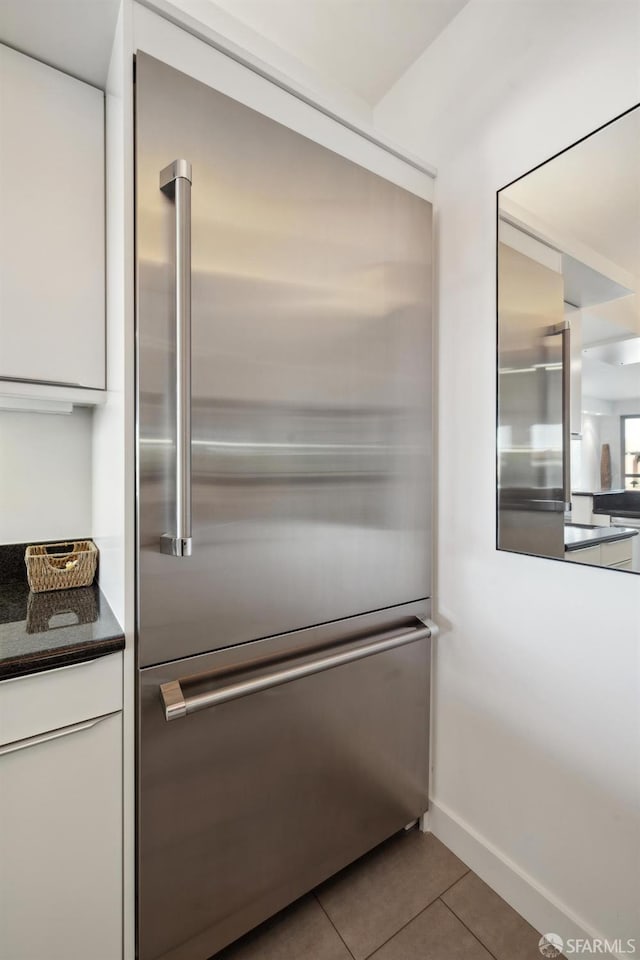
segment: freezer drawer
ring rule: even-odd
[[[397,616],[367,616],[140,671],[140,733],[145,748],[139,753],[139,960],[204,960],[422,814],[427,808],[430,638],[420,622],[402,610]],[[210,694],[268,678],[277,680],[292,670],[313,669],[323,663],[326,669],[212,706],[205,705]],[[199,711],[168,722],[160,688],[177,680],[186,701],[205,703]],[[353,651],[367,656],[327,668],[329,658],[342,661]]]

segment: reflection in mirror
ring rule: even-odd
[[[498,192],[498,548],[640,573],[640,105]]]

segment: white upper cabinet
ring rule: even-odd
[[[104,390],[105,386],[104,93],[5,46],[0,46],[0,378],[64,384]]]

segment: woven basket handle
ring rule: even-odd
[[[73,549],[66,553],[45,553],[44,556],[49,568],[59,573],[69,573],[74,570],[78,563],[78,552]],[[53,562],[54,560],[59,562],[65,560],[69,560],[73,559],[73,566],[67,569],[66,566],[58,566]]]

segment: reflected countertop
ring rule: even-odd
[[[593,503],[593,513],[601,515],[603,514],[618,517],[627,517],[635,519],[640,518],[640,491],[634,491],[627,490],[623,491],[608,491],[604,493],[595,495]]]
[[[0,546],[0,680],[31,674],[93,659],[124,649],[124,633],[97,584],[91,586],[36,594],[29,590],[23,563],[18,562],[24,555],[24,545]]]
[[[571,551],[585,548],[605,542],[611,542],[626,539],[638,535],[640,530],[626,527],[598,526],[575,524],[565,524],[565,551]]]
[[[592,496],[615,495],[619,495],[624,494],[625,490],[622,488],[617,488],[613,489],[604,489],[588,491],[580,490],[571,491],[573,496]]]

